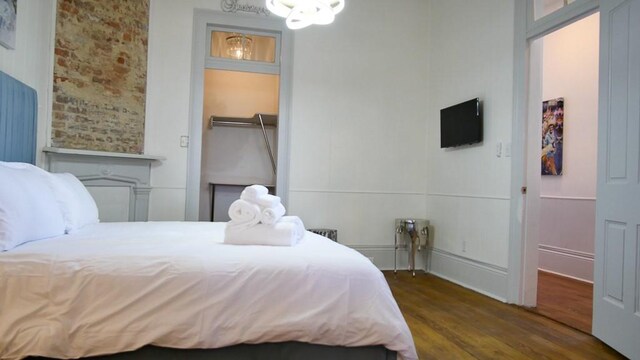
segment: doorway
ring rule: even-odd
[[[540,164],[538,253],[537,312],[585,332],[591,333],[593,294],[593,284],[597,156],[598,99],[599,14],[595,13],[536,40],[541,51],[541,104],[542,118],[538,119],[540,137],[536,139],[537,134],[529,134],[529,141],[540,143]]]
[[[205,69],[204,97],[200,205],[199,221],[229,221],[227,210],[233,201],[239,198],[245,186],[253,184],[261,184],[271,189],[275,189],[277,170],[277,137],[278,115],[279,75],[248,72],[213,69]]]
[[[292,36],[281,21],[257,16],[231,14],[205,10],[196,10],[194,17],[191,104],[185,212],[185,219],[189,221],[210,221],[214,218],[216,198],[220,207],[238,197],[243,186],[258,183],[271,186],[273,192],[281,197],[283,204],[287,204],[289,163],[289,124],[291,81]],[[223,215],[227,211],[217,211]],[[224,221],[224,217],[215,220]]]
[[[636,65],[640,57],[640,39],[637,35],[640,16],[640,0],[625,0],[600,2],[592,0],[576,0],[557,12],[538,19],[533,16],[534,0],[519,0],[516,4],[516,15],[526,23],[516,23],[516,55],[514,79],[514,125],[513,129],[514,147],[512,204],[510,238],[509,300],[527,306],[535,306],[538,260],[539,196],[530,196],[532,188],[540,185],[539,174],[529,168],[540,169],[540,154],[535,159],[525,155],[537,153],[529,147],[539,150],[540,142],[527,142],[526,133],[540,132],[540,125],[523,119],[542,119],[540,92],[535,91],[541,76],[535,76],[537,65],[529,61],[529,54],[540,50],[534,40],[595,12],[600,12],[600,34],[598,114],[597,187],[592,334],[624,355],[640,354],[640,346],[635,335],[640,327],[637,307],[640,303],[638,253],[638,231],[640,227],[638,165],[638,133],[638,104],[640,84]],[[517,156],[519,151],[524,151],[521,157]],[[521,187],[522,196],[516,194]]]

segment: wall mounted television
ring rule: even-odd
[[[475,98],[440,110],[440,132],[441,148],[446,148],[478,143],[482,141],[483,133],[483,125],[481,104],[479,98]]]

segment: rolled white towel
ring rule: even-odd
[[[294,225],[296,229],[294,229],[296,237],[300,240],[304,237],[306,230],[304,225],[301,219],[297,216],[284,216],[275,224],[282,224],[289,223]]]
[[[224,243],[236,245],[256,245],[279,246],[294,246],[302,238],[300,234],[299,227],[296,223],[290,222],[278,222],[272,225],[260,224],[244,229],[240,229],[227,225],[225,232]],[[304,236],[304,231],[301,235]]]
[[[263,209],[270,208],[274,208],[281,204],[281,200],[280,197],[268,194],[264,195],[262,195],[258,196],[254,202],[258,205]]]
[[[261,185],[250,185],[252,186],[247,186],[242,192],[240,197],[242,200],[249,201],[256,203],[256,201],[259,196],[266,195],[268,194],[268,189],[265,187]]]
[[[283,216],[286,212],[285,207],[280,203],[278,203],[277,206],[273,207],[262,208],[262,218],[261,222],[268,225],[273,224],[279,221]]]
[[[284,216],[278,221],[281,222],[287,222],[297,224],[295,225],[302,229],[302,232],[306,231],[306,230],[302,221],[299,216],[295,216],[289,215],[291,216]]]
[[[259,206],[251,202],[239,199],[232,203],[228,210],[228,214],[231,220],[228,226],[240,229],[245,229],[253,226],[259,223],[262,218],[261,210]]]

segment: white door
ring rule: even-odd
[[[600,79],[597,200],[596,207],[596,235],[593,334],[630,359],[640,359],[640,0],[600,0],[601,24]]]

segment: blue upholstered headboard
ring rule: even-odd
[[[37,107],[37,94],[35,90],[10,76],[0,71],[0,161],[6,161],[25,162],[35,164],[36,155]]]

